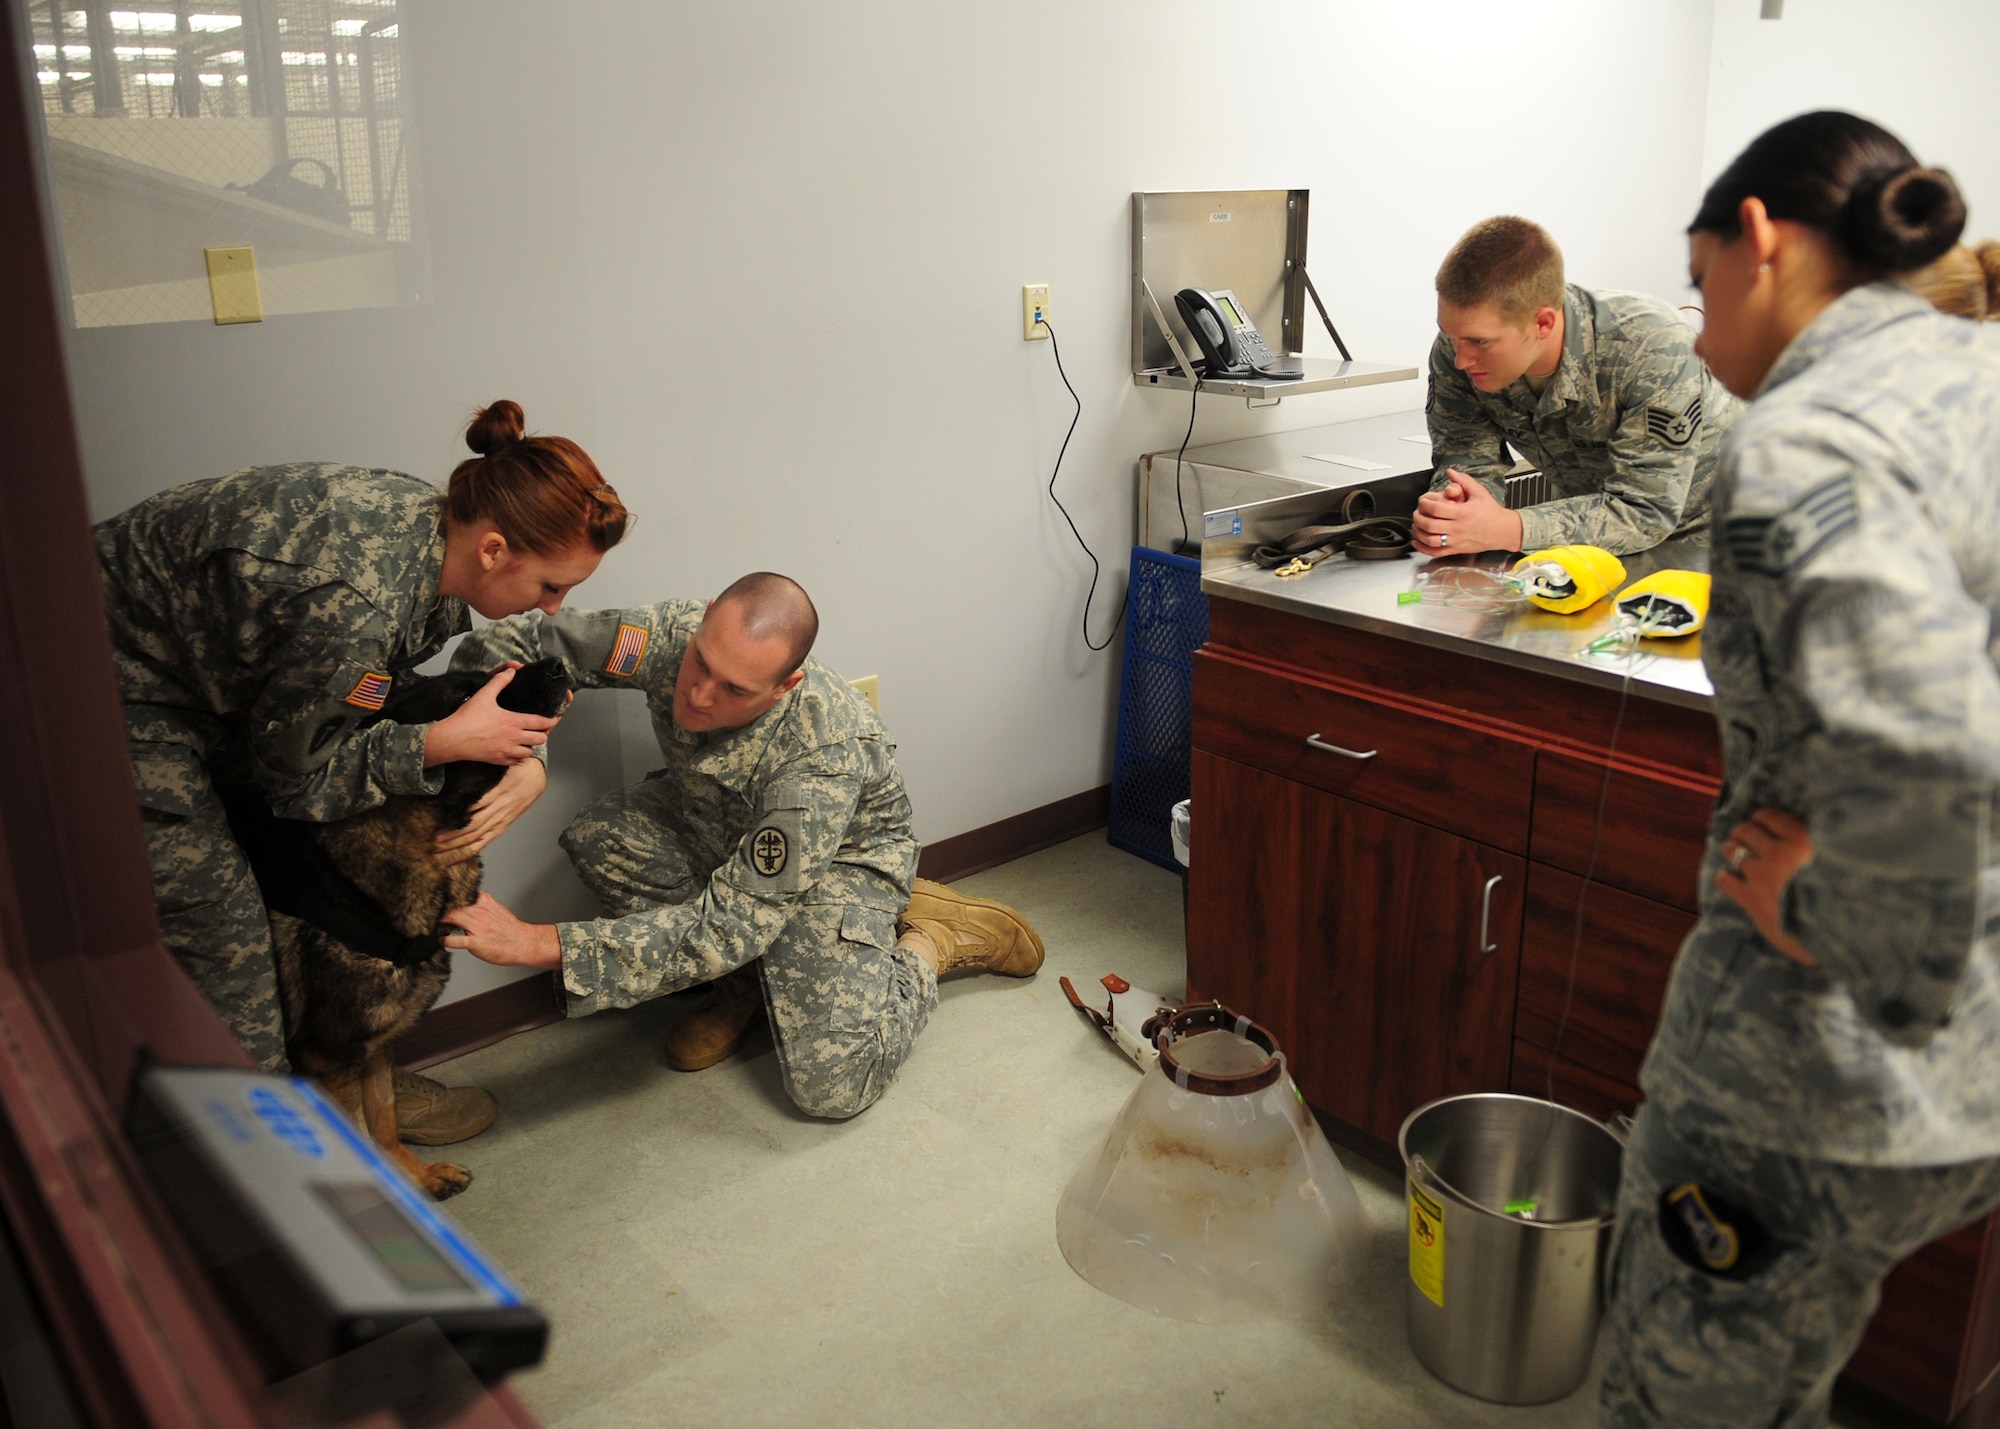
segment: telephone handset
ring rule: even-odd
[[[1205,355],[1207,375],[1212,377],[1253,372],[1260,376],[1280,379],[1302,377],[1302,372],[1283,368],[1233,291],[1225,289],[1209,291],[1191,287],[1176,292],[1175,301],[1178,311]]]

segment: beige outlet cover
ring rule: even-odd
[[[261,301],[252,246],[204,248],[215,323],[221,325],[262,321]]]

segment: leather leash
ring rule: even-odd
[[[1412,524],[1405,519],[1374,515],[1374,497],[1367,489],[1357,489],[1347,493],[1340,508],[1340,524],[1302,526],[1274,543],[1255,547],[1251,560],[1262,569],[1296,566],[1301,572],[1344,550],[1350,559],[1378,560],[1399,558],[1412,548]]]

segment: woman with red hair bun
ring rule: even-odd
[[[470,627],[470,610],[495,619],[536,609],[552,613],[622,537],[630,516],[588,455],[568,438],[527,435],[521,406],[503,399],[477,412],[465,435],[474,455],[452,471],[447,490],[398,472],[315,462],[256,467],[166,490],[99,524],[94,534],[164,941],[258,1064],[273,1070],[287,1066],[266,911],[245,855],[232,838],[215,783],[254,783],[278,816],[329,823],[399,796],[438,792],[438,766],[465,759],[510,766],[447,856],[471,857],[534,800],[545,778],[535,753],[555,721],[506,711],[495,702],[508,670],[452,716],[431,725],[360,724],[383,704],[392,683]],[[402,1119],[406,1134],[456,1140],[491,1120],[491,1099],[442,1097],[443,1089],[399,1073],[399,1087],[435,1104]]]

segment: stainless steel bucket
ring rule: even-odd
[[[1399,1143],[1405,1166],[1410,1255],[1407,1295],[1410,1343],[1419,1361],[1450,1386],[1485,1400],[1532,1405],[1570,1394],[1588,1374],[1601,1308],[1600,1267],[1617,1200],[1622,1144],[1619,1134],[1582,1114],[1543,1100],[1504,1094],[1472,1094],[1436,1100],[1413,1112],[1400,1128]]]

